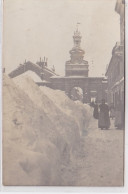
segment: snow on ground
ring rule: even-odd
[[[97,126],[97,120],[93,119],[92,114],[92,109],[88,106],[78,101],[74,102],[67,97],[64,92],[57,90],[56,91],[46,87],[40,87],[36,85],[32,79],[25,76],[21,76],[13,79],[4,76],[3,85],[3,105],[4,103],[3,112],[3,167],[4,171],[3,176],[4,185],[51,185],[84,186],[119,186],[123,185],[123,139],[124,135],[123,130],[118,130],[114,128],[113,121],[111,121],[111,128],[108,130],[100,130]]]
[[[90,120],[91,110],[90,106],[86,105],[84,105],[79,101],[72,101],[71,99],[67,98],[69,97],[65,94],[66,93],[59,90],[52,90],[51,88],[43,87],[42,86],[40,87],[43,92],[44,93],[52,100],[55,105],[63,112],[69,116],[74,118],[77,123],[79,127],[79,129],[81,129],[80,133],[81,135],[83,131],[87,131],[88,129],[89,122]]]
[[[62,166],[68,166],[69,161],[72,154],[77,144],[79,144],[81,131],[83,130],[85,123],[81,121],[81,117],[86,116],[87,112],[83,105],[83,109],[67,98],[68,101],[63,102],[63,107],[68,102],[69,110],[75,105],[74,111],[78,112],[79,118],[74,117],[70,114],[65,113],[61,106],[57,106],[51,99],[52,98],[47,95],[37,86],[31,78],[26,77],[22,76],[14,78],[13,80],[6,76],[4,76],[3,85],[3,97],[4,95],[3,104],[4,104],[3,111],[3,115],[4,119],[3,124],[3,141],[4,149],[3,160],[4,174],[3,179],[5,185],[60,185],[64,184],[63,174],[61,170]],[[62,92],[62,97],[66,98],[66,97]]]
[[[70,177],[71,180],[70,185],[73,186],[107,186],[111,187],[112,186],[123,186],[124,176],[124,171],[123,173],[124,167],[124,149],[123,151],[124,145],[124,134],[123,130],[118,130],[114,128],[114,122],[112,119],[111,124],[111,128],[108,130],[101,130],[97,128],[97,120],[96,120],[92,118],[89,127],[89,133],[82,136],[81,139],[80,144],[73,154],[69,164],[68,168],[63,170],[63,176],[65,180],[67,177],[67,181],[64,185],[68,185],[68,178]]]
[[[4,77],[4,81],[3,94],[4,95],[3,102],[4,100],[3,115],[4,119],[3,124],[3,166],[4,172],[3,181],[5,185],[29,185],[54,184],[54,178],[60,182],[59,174],[58,170],[57,165],[59,165],[60,158],[59,153],[57,148],[56,150],[56,145],[51,142],[56,140],[55,136],[56,136],[54,129],[55,128],[54,124],[47,116],[42,110],[37,108],[26,94],[18,88],[15,85],[9,77]],[[54,168],[54,177],[52,177],[53,173],[52,172]],[[61,138],[60,136],[61,141],[63,142]]]
[[[81,139],[81,144],[76,152],[76,155],[74,154],[70,164],[70,169],[73,169],[74,175],[74,181],[76,186],[123,186],[124,174],[123,170],[124,168],[124,131],[119,129],[119,130],[114,128],[114,120],[111,120],[111,126],[109,130],[102,130],[98,129],[98,121],[92,118],[89,127],[87,136],[83,136]]]

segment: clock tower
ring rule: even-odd
[[[80,45],[81,43],[81,39],[82,37],[78,29],[79,28],[77,28],[73,35],[74,47],[69,51],[70,55],[70,60],[68,61],[66,61],[65,68],[65,76],[81,76],[88,77],[88,61],[85,61],[84,58],[85,51],[81,49]]]

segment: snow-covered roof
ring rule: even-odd
[[[59,76],[55,75],[50,78],[65,78],[65,76]]]
[[[51,78],[58,78],[59,79],[59,78],[64,78],[64,79],[74,79],[75,78],[76,79],[82,78],[82,79],[90,79],[91,80],[91,79],[101,79],[101,80],[104,79],[102,82],[105,82],[106,83],[107,82],[107,79],[105,77],[85,77],[85,76],[75,76],[75,75],[74,76],[52,76]],[[106,79],[106,80],[105,80]]]
[[[56,76],[58,75],[50,69],[46,67],[45,66],[44,71],[46,71]]]
[[[65,77],[66,79],[69,78],[69,79],[71,78],[75,79],[73,78],[87,78],[89,77],[81,76],[77,76],[73,75],[75,76],[69,76]]]

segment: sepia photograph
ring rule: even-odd
[[[2,83],[2,184],[5,186],[49,186],[102,187],[120,187],[124,186],[125,119],[125,0],[3,0],[3,12]]]

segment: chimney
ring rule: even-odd
[[[47,64],[48,58],[46,58],[45,66],[46,65],[47,67]]]

